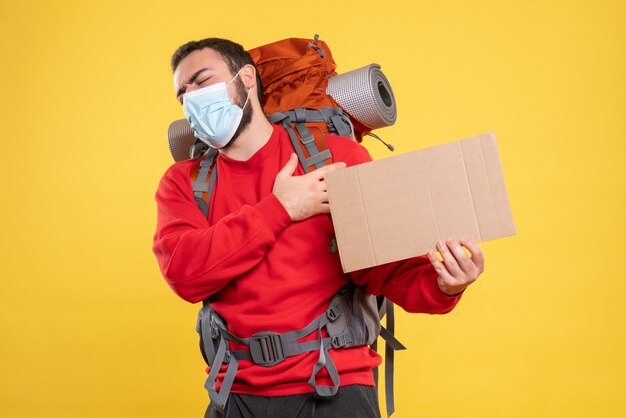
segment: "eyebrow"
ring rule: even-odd
[[[202,68],[193,74],[189,80],[187,82],[183,83],[183,87],[182,87],[177,90],[176,97],[178,98],[186,89],[186,85],[194,82],[201,73],[207,70],[210,70],[210,68]]]

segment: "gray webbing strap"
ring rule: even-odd
[[[296,134],[292,127],[289,119],[283,119],[283,126],[287,132],[293,147],[298,157],[300,163],[306,173],[306,159],[303,152]]]
[[[354,139],[353,133],[353,129],[352,124],[349,117],[339,108],[323,108],[319,110],[319,111],[324,120],[330,126],[331,130],[337,133],[338,135]]]
[[[335,108],[325,107],[318,109],[299,109],[304,111],[304,113],[298,112],[300,115],[304,115],[305,122],[330,122],[332,117],[335,116],[345,117],[339,125],[351,126],[348,122],[349,119],[345,113],[341,108]],[[292,122],[296,122],[296,114],[295,110],[289,110],[291,111],[277,112],[267,117],[268,121],[271,123],[276,123],[280,122],[285,118],[289,118]],[[328,128],[335,132],[339,132],[337,128],[334,124]]]
[[[256,344],[254,340],[268,339],[273,339],[272,343],[276,344],[280,347],[279,350],[284,358],[319,349],[319,340],[300,342],[298,340],[325,326],[329,321],[327,313],[331,306],[321,314],[305,327],[301,329],[280,334],[271,332],[264,332],[258,333],[248,338],[239,338],[227,330],[221,328],[221,332],[225,339],[235,342],[241,345],[251,346],[252,344]],[[232,352],[234,356],[241,360],[254,360],[250,350],[237,350]],[[331,337],[325,337],[323,343],[330,348],[332,341]],[[267,349],[272,349],[268,346]]]
[[[323,162],[324,160],[332,158],[332,154],[331,154],[329,149],[327,149],[314,155],[306,159],[306,166],[309,167],[315,164],[316,168],[319,168],[324,166]]]
[[[312,48],[313,48],[317,51],[321,58],[324,58],[325,54],[323,49],[322,48],[318,46],[313,44],[314,43],[310,43],[307,45],[307,49]],[[317,39],[318,38],[314,39],[317,40]],[[316,36],[317,38],[317,35]]]
[[[203,142],[200,140],[196,140],[196,141],[192,146],[189,151],[189,158],[197,158],[204,154],[207,150],[208,146]]]
[[[386,407],[388,418],[395,412],[394,389],[394,354],[395,348],[391,347],[390,342],[386,340],[385,359],[385,385]],[[384,330],[390,335],[393,335],[395,328],[395,317],[392,303],[388,300],[385,301],[386,307],[386,321],[387,329]],[[383,328],[381,326],[381,334]]]
[[[229,364],[223,381],[219,393],[215,390],[216,379],[220,369],[220,367],[226,356],[227,343],[225,338],[220,337],[220,340],[215,358],[211,366],[211,369],[205,383],[205,387],[209,395],[212,404],[222,413],[223,413],[238,367],[238,361],[234,356],[229,356]]]
[[[320,168],[323,167],[323,159],[319,160],[317,157],[319,156],[320,152],[316,145],[314,136],[310,132],[304,123],[304,119],[302,122],[296,122],[295,125],[300,137],[301,142],[304,144],[310,156],[310,158],[306,160],[304,167],[306,171],[310,166],[315,165],[316,168]],[[309,160],[314,160],[310,163]]]
[[[329,346],[324,344],[324,341],[321,337],[321,326],[318,330],[319,344],[319,357],[314,367],[310,378],[308,382],[310,386],[314,389],[317,394],[324,397],[333,396],[337,393],[340,381],[339,375],[335,366],[328,352]],[[327,386],[317,385],[316,380],[317,373],[325,366],[333,384],[333,386]]]
[[[380,318],[387,316],[387,326],[386,328],[381,325],[380,335],[385,341],[385,392],[387,416],[389,417],[395,412],[394,393],[394,351],[399,350],[405,350],[406,348],[400,341],[396,339],[393,333],[395,329],[395,321],[394,306],[392,302],[385,298],[379,309],[379,314]],[[378,387],[378,367],[374,367],[373,374],[375,383]],[[372,350],[377,351],[377,341],[375,341],[369,346]]]
[[[394,354],[396,350],[402,350],[407,349],[394,337],[395,325],[394,305],[390,300],[386,299],[385,302],[386,318],[386,328],[382,326],[380,335],[386,340],[385,359],[385,391],[387,416],[389,417],[395,412],[394,389]]]
[[[350,127],[342,117],[343,113],[340,108],[323,108],[319,110],[314,110],[299,108],[285,112],[277,112],[269,116],[268,120],[272,123],[282,122],[298,155],[301,164],[304,170],[308,171],[309,167],[314,166],[319,169],[324,166],[324,160],[333,158],[328,148],[320,152],[313,136],[305,125],[308,122],[325,122],[331,132],[335,132],[350,138],[351,133]],[[302,148],[292,127],[293,122],[300,137],[300,142],[305,145],[310,157],[306,159],[301,149]]]
[[[307,122],[328,122],[330,119],[330,115],[338,113],[341,114],[341,110],[337,108],[324,108],[317,110],[306,109],[300,108],[298,114],[301,118]],[[294,109],[289,111],[281,112],[277,112],[267,117],[268,121],[271,123],[276,123],[281,122],[284,118],[288,118],[292,122],[296,122],[296,113]]]
[[[378,366],[377,366],[373,368],[373,376],[375,384],[378,388]],[[370,345],[370,347],[373,351],[377,352],[377,340],[373,340],[375,341]]]
[[[332,115],[331,120],[336,129],[338,134],[341,136],[347,137],[351,137],[351,130],[349,126],[345,122],[341,116],[337,115]]]
[[[294,116],[294,118],[290,120],[295,123],[296,128],[300,136],[300,140],[305,146],[311,159],[317,157],[320,152],[316,145],[314,136],[310,132],[304,123],[310,120],[307,119],[307,111],[303,108],[297,108],[292,111]],[[317,168],[323,167],[323,160],[310,163],[309,163],[308,159],[304,168],[306,170],[313,165]]]
[[[250,338],[240,338],[236,336],[229,331],[225,329],[221,329],[222,334],[226,339],[237,343],[243,345],[249,345],[249,342]]]
[[[289,357],[307,352],[314,351],[319,349],[319,340],[311,340],[313,341],[302,342],[292,345],[288,344],[285,346],[283,346],[287,348],[283,351],[285,357]],[[239,360],[248,360],[253,361],[251,353],[249,350],[235,350],[230,353]],[[332,343],[332,339],[329,337],[325,337],[323,342],[325,347],[330,347]]]
[[[296,134],[291,125],[292,116],[293,112],[276,112],[268,117],[268,121],[271,123],[275,123],[282,122],[283,126],[287,132],[293,147],[298,157],[299,161],[304,169],[306,163],[306,159],[303,152]]]
[[[214,162],[218,152],[217,149],[211,148],[207,151],[207,157],[200,161],[200,168],[197,179],[192,184],[192,188],[195,200],[198,206],[203,213],[205,217],[208,217],[209,206],[203,199],[203,193],[207,193],[209,197],[209,202],[217,177],[217,170],[215,169],[211,172],[211,177],[207,183],[207,179],[210,169]]]
[[[393,350],[405,350],[406,348],[400,341],[395,338],[391,331],[390,331],[386,328],[381,326],[380,336],[385,340],[386,345],[390,346]],[[387,322],[389,325],[389,320],[388,318]]]
[[[267,116],[268,121],[273,124],[278,123],[282,121],[286,118],[288,117],[288,116],[281,112],[277,112]]]
[[[203,346],[204,352],[207,358],[215,358],[216,355],[214,347],[212,343],[213,335],[212,326],[210,322],[210,305],[208,301],[203,301],[203,306],[200,311],[200,317],[198,323],[200,329],[197,329],[200,333],[201,338]]]

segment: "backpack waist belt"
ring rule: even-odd
[[[240,338],[228,331],[223,320],[211,307],[208,301],[204,302],[198,316],[197,330],[200,335],[200,346],[206,361],[210,366],[210,372],[204,385],[214,406],[222,412],[228,398],[237,369],[239,360],[250,360],[261,366],[270,367],[280,363],[289,357],[312,351],[319,351],[319,358],[314,366],[308,383],[319,396],[334,396],[338,390],[340,379],[337,370],[328,353],[328,349],[361,345],[366,343],[356,344],[351,332],[346,326],[346,317],[340,294],[336,294],[328,308],[305,327],[299,330],[282,333],[267,331],[257,333],[248,338]],[[324,386],[316,384],[316,374],[325,367],[334,385]],[[217,376],[223,363],[229,364],[219,392],[215,388]],[[243,350],[231,350],[228,345],[228,340],[250,348]],[[311,341],[301,342],[297,340],[317,331],[317,339]],[[329,337],[322,337],[321,329],[327,327]],[[327,324],[337,322],[337,326],[327,326]],[[338,333],[337,329],[344,331]]]

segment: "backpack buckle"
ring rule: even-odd
[[[327,309],[326,314],[327,318],[332,322],[334,322],[343,312],[342,306],[338,303],[337,303]]]
[[[348,334],[344,333],[336,336],[333,336],[331,340],[331,344],[333,348],[338,348],[346,346],[348,344],[352,343],[352,339]]]
[[[273,332],[261,332],[250,337],[249,342],[251,356],[254,363],[266,367],[272,366],[280,363],[285,359],[280,334]]]
[[[303,136],[301,139],[301,142],[305,145],[309,144],[310,143],[314,142],[315,138],[309,133],[307,136]]]

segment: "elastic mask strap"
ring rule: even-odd
[[[242,110],[244,110],[249,100],[251,91],[251,87],[249,90],[248,88],[248,92],[246,100],[242,108]]]
[[[243,66],[235,75],[226,85],[227,88],[238,76],[243,69]],[[248,88],[248,92],[246,100],[242,108],[242,110],[244,110],[249,100],[250,95],[251,91],[251,87],[249,90]]]
[[[238,76],[242,70],[244,68],[242,67],[233,77],[227,84],[226,82],[226,87],[232,83]]]

